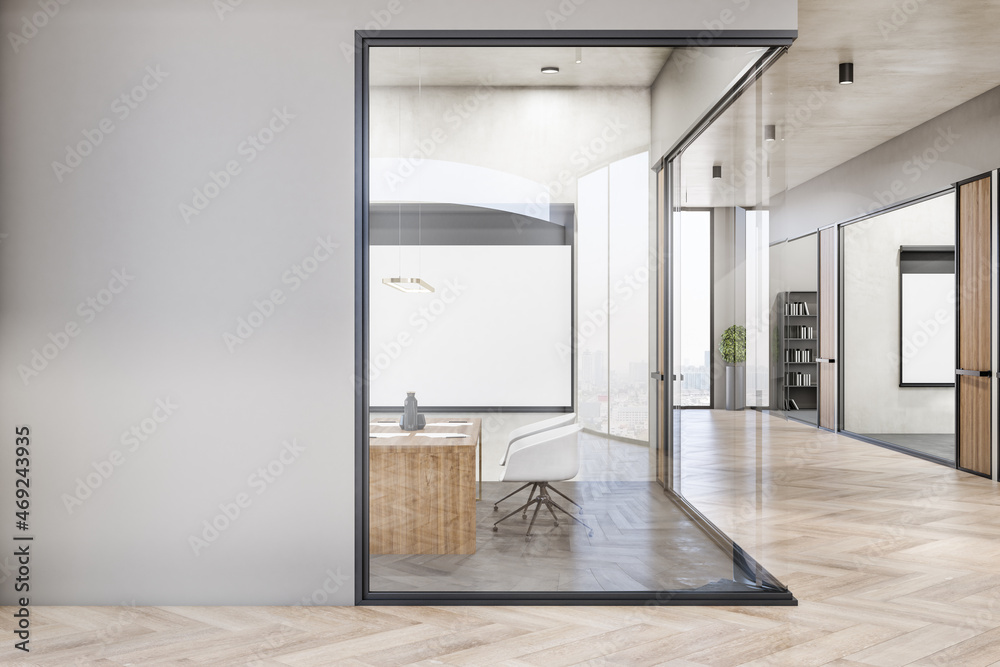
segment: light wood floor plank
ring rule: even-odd
[[[456,666],[665,665],[669,667],[808,666],[851,667],[1000,666],[1000,484],[856,441],[765,416],[737,412],[701,411],[684,417],[685,495],[725,532],[788,586],[800,601],[799,607],[274,607],[33,607],[32,651],[28,656],[11,647],[12,608],[0,609],[0,627],[7,639],[0,647],[1,665],[123,667],[127,665],[252,665],[256,667],[412,665]],[[617,569],[593,560],[583,569],[567,567],[558,580],[561,589],[625,585],[654,576],[648,562],[635,556],[634,537],[643,527],[636,508],[624,502],[607,513],[605,532],[616,532],[619,542],[607,538],[605,555],[620,559]],[[413,564],[414,571],[434,568],[433,558]]]

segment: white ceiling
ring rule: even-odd
[[[671,52],[671,48],[625,48],[581,47],[582,63],[576,64],[577,47],[380,47],[370,49],[370,86],[415,86],[419,79],[423,86],[476,86],[488,80],[493,86],[518,87],[649,87]],[[560,67],[559,74],[543,74],[540,69],[545,66]]]
[[[753,204],[806,181],[993,88],[1000,85],[1000,0],[953,0],[949,2],[897,2],[862,0],[801,0],[799,6],[799,37],[785,56],[767,72],[762,82],[759,108],[755,91],[745,96],[685,153],[683,171],[690,206]],[[750,186],[736,199],[710,177],[712,164],[724,165],[724,180],[728,182],[759,143],[755,135],[767,124],[777,124],[780,145],[776,146],[759,182],[752,173]],[[845,87],[838,84],[838,62],[854,61],[855,83]],[[910,14],[901,7],[914,7]]]

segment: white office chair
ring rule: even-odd
[[[548,491],[554,491],[575,505],[580,506],[567,496],[551,486],[552,482],[569,480],[579,473],[579,436],[582,425],[569,425],[522,438],[508,453],[506,465],[501,481],[525,482],[533,487],[527,503],[495,522],[492,531],[497,532],[499,523],[520,512],[525,519],[529,508],[534,505],[534,511],[524,539],[530,542],[532,529],[543,504],[548,510],[558,527],[559,522],[554,510],[559,510],[587,529],[589,536],[593,536],[593,531],[589,526],[552,500]]]
[[[576,419],[575,413],[569,413],[514,429],[508,436],[508,444],[500,461],[500,466],[505,466],[509,455],[516,443],[530,436],[573,424]],[[529,482],[495,502],[493,511],[498,511],[498,503],[518,493],[534,483]],[[533,496],[529,495],[529,502]]]

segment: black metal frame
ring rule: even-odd
[[[671,150],[671,157],[682,149],[686,138],[692,140],[735,99],[731,92],[741,93],[747,83],[755,80],[795,39],[798,31],[722,31],[715,34],[702,31],[549,31],[356,31],[355,36],[355,218],[355,511],[355,601],[360,605],[432,604],[487,605],[505,604],[532,605],[610,605],[633,604],[714,605],[739,604],[770,605],[793,605],[798,603],[789,591],[712,593],[692,591],[553,592],[503,593],[477,592],[445,592],[395,593],[373,592],[369,590],[368,441],[368,383],[366,367],[369,356],[368,211],[369,185],[369,48],[373,46],[669,46],[753,46],[770,48],[734,89]]]
[[[845,436],[890,450],[908,455],[952,468],[957,467],[955,462],[900,445],[841,429],[837,433]]]

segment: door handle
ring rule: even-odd
[[[662,381],[666,380],[665,379],[665,375],[661,373],[657,372],[651,372],[650,377],[655,380]]]
[[[976,377],[989,377],[993,372],[989,370],[981,371],[961,369],[956,369],[956,375]]]
[[[816,360],[819,363],[828,363],[832,364],[836,363],[835,359],[829,358],[823,358],[817,357]]]

